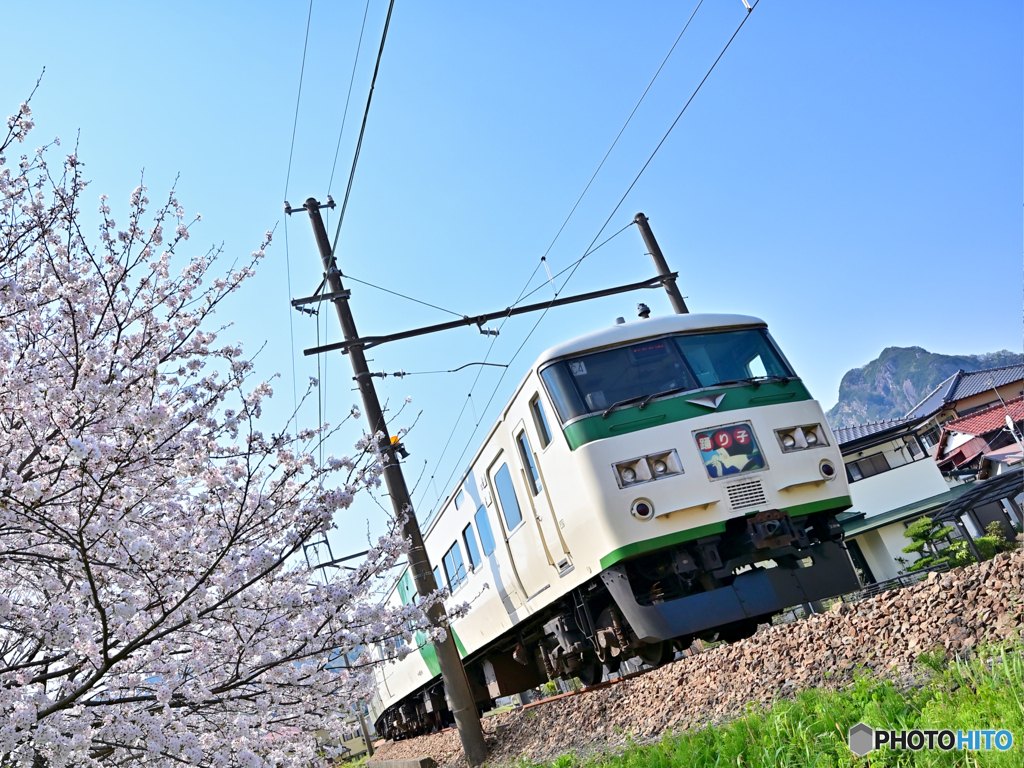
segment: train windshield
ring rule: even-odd
[[[587,414],[604,413],[614,407],[665,395],[681,393],[736,382],[792,378],[794,374],[764,328],[700,334],[678,335],[643,341],[561,360],[546,367],[541,373],[563,423]]]

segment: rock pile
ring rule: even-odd
[[[612,686],[485,718],[485,730],[491,734],[490,765],[501,765],[525,758],[542,762],[574,749],[579,754],[620,750],[631,740],[638,744],[658,738],[666,728],[681,730],[734,717],[750,702],[766,704],[809,687],[835,688],[847,683],[858,669],[879,676],[906,676],[921,653],[963,654],[980,643],[1021,637],[1024,553],[1019,552],[945,574],[933,574],[915,586],[888,592],[855,604],[836,604],[830,612],[798,622],[769,628],[742,642],[717,647]],[[451,730],[381,746],[375,759],[388,760],[430,756],[443,768],[465,767],[457,732]]]

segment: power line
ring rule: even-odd
[[[636,104],[614,139],[571,210],[542,257],[542,262],[551,250],[603,166],[656,80],[698,11],[704,0],[699,0],[696,6]]]
[[[342,119],[338,137],[332,170],[327,190],[329,196],[332,186],[340,149],[341,142],[346,120],[355,76],[369,7],[369,0],[367,0],[365,8],[356,51]]]
[[[286,179],[284,198],[287,199],[290,179],[290,172],[292,163],[301,95],[302,84],[304,75],[304,67],[308,45],[308,41],[313,3],[313,0],[310,0],[301,66],[295,112],[293,122],[293,127]]]
[[[585,186],[583,190],[537,264],[512,306],[515,306],[541,288],[541,286],[527,293],[529,287],[537,273],[546,262],[547,257],[607,160],[619,140],[689,26],[697,11],[704,1],[700,0],[634,107]],[[438,462],[442,459],[465,409],[465,404],[452,429]],[[488,358],[497,339],[496,335],[492,339],[487,352]],[[471,397],[479,377],[474,382],[467,397]],[[573,268],[579,264],[578,260],[565,269]],[[507,319],[498,326],[499,334]],[[551,279],[564,273],[565,268]]]
[[[340,211],[335,235],[332,244],[331,252],[332,256],[336,251],[339,237],[352,187],[364,136],[376,81],[383,53],[395,0],[390,1],[372,78],[359,134],[345,194]]]
[[[695,89],[668,129],[610,214],[591,242],[583,256],[571,265],[571,270],[568,276],[556,292],[555,297],[564,289],[586,257],[593,252],[593,245],[597,241],[643,174],[707,79],[742,28],[759,1],[755,0],[754,4],[748,8],[747,12],[726,44],[705,75]],[[447,488],[455,474],[479,427],[480,421],[478,421],[455,465],[455,467],[443,486]],[[509,361],[510,366],[549,311],[545,309]],[[485,415],[500,386],[508,369],[506,367],[495,386],[488,401],[483,410]],[[613,236],[617,236],[629,226],[629,224]],[[526,297],[521,296],[517,302]]]
[[[701,88],[749,18],[753,10],[760,0],[755,0],[754,4],[749,6],[740,23],[720,53],[693,92],[668,129],[623,195],[594,239],[596,241],[614,216],[656,155],[675,127]],[[572,277],[572,272],[566,281]]]
[[[284,192],[284,200],[287,201],[290,178],[301,98],[301,93],[304,76],[304,68],[308,46],[313,0],[310,0],[307,21],[296,103],[286,176],[286,180]],[[297,413],[298,409],[294,333],[294,325],[291,312],[288,312],[291,350],[291,357],[293,392],[293,409],[296,413],[296,433],[298,430],[298,422]],[[289,302],[292,296],[290,277],[290,260],[287,215],[284,222],[287,287]]]
[[[465,315],[444,308],[382,287],[353,277],[347,273],[343,276],[347,279],[367,286],[408,300],[412,302],[416,303],[442,311],[460,318],[464,317]]]
[[[486,404],[481,412],[481,417],[477,421],[472,432],[467,440],[462,452],[456,461],[453,469],[443,487],[447,488],[458,469],[465,454],[473,440],[486,413],[494,399],[501,384],[509,368],[518,356],[537,328],[549,310],[550,306],[543,310],[535,323],[507,363],[498,380]],[[634,222],[631,222],[625,226],[598,246],[588,251],[572,265],[566,269],[572,268],[574,273],[576,268],[588,256],[602,246],[619,235],[631,226]],[[553,302],[558,297],[565,287],[572,274],[571,274],[557,291],[551,301]],[[435,505],[440,499],[440,494],[435,502]],[[465,411],[465,404],[462,410]],[[567,270],[562,270],[560,274]],[[452,439],[450,435],[449,442]],[[443,458],[444,452],[441,453]],[[441,462],[439,457],[438,463]],[[460,413],[460,419],[462,414]]]

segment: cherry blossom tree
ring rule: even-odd
[[[297,429],[294,417],[279,433],[261,431],[261,407],[272,391],[267,383],[252,383],[253,365],[238,345],[220,343],[213,319],[218,306],[251,275],[271,237],[239,267],[219,268],[217,250],[186,257],[189,235],[200,216],[187,217],[174,194],[151,212],[145,186],[133,190],[120,227],[104,195],[96,215],[80,212],[87,186],[77,152],[63,156],[59,169],[47,163],[60,141],[9,159],[34,127],[27,102],[9,120],[0,149],[0,765],[110,765],[309,766],[324,763],[331,749],[322,737],[341,733],[350,702],[367,696],[368,666],[332,670],[332,659],[383,643],[404,654],[413,631],[426,629],[425,603],[392,610],[379,606],[380,579],[406,551],[397,519],[357,568],[324,582],[301,558],[302,543],[327,532],[359,491],[378,486],[382,458],[365,435],[351,458],[313,458],[335,428]],[[91,215],[99,236],[86,234]]]

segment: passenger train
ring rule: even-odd
[[[839,448],[818,402],[814,400],[759,318],[738,315],[683,314],[624,322],[548,349],[530,368],[448,499],[424,529],[425,545],[439,585],[450,588],[449,605],[471,601],[469,613],[453,622],[452,630],[481,712],[497,698],[533,688],[550,679],[574,677],[589,685],[630,657],[661,665],[698,637],[733,640],[748,636],[782,609],[832,596],[860,587],[835,516],[852,505]],[[377,667],[377,693],[371,707],[378,734],[388,738],[411,736],[452,723],[434,650],[421,635],[418,649],[400,661]],[[417,597],[408,571],[397,582],[387,600],[405,603]]]

